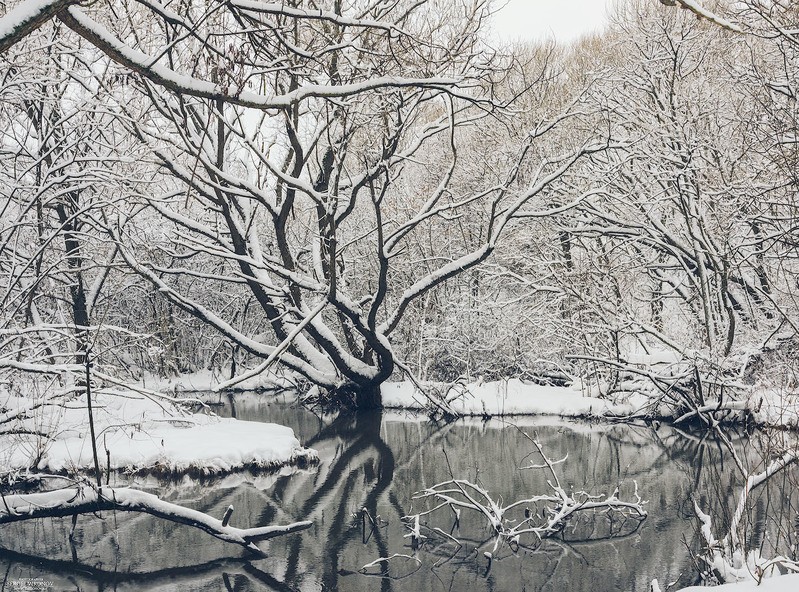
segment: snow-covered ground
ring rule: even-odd
[[[443,399],[453,412],[465,416],[548,415],[567,417],[624,418],[643,414],[664,419],[677,419],[667,405],[659,404],[643,393],[629,393],[611,398],[600,398],[588,395],[576,380],[575,386],[545,386],[514,379],[454,385],[445,392]],[[752,389],[745,400],[735,401],[726,400],[721,403],[730,408],[732,413],[741,413],[746,409],[756,424],[799,428],[799,394],[763,389]],[[430,408],[427,398],[411,381],[385,383],[381,389],[384,407],[391,409],[425,410]],[[714,410],[718,405],[718,401],[708,400],[704,411]],[[440,390],[442,385],[433,385]]]
[[[193,471],[204,474],[223,473],[245,468],[278,468],[288,464],[305,464],[316,460],[316,452],[302,447],[290,428],[270,423],[250,422],[218,417],[210,412],[191,413],[172,404],[169,400],[129,391],[122,393],[96,393],[93,403],[99,460],[102,469],[140,470],[170,473]],[[85,397],[79,397],[70,401],[34,408],[13,425],[13,433],[0,435],[0,465],[7,471],[33,469],[48,472],[88,470],[94,466]],[[7,410],[31,403],[26,399],[6,397],[2,404]]]
[[[224,374],[206,369],[167,378],[151,374],[144,374],[138,384],[144,388],[160,392],[179,393],[207,392],[216,390],[230,380],[226,373]],[[230,390],[253,391],[290,389],[297,385],[290,377],[266,371],[231,385]]]
[[[731,584],[727,584],[711,588],[698,586],[694,587],[684,588],[680,592],[696,592],[712,590],[715,592],[796,592],[799,588],[799,574],[793,574],[763,579],[760,584],[753,582],[744,582]]]
[[[799,392],[786,392],[781,390],[760,388],[752,391],[748,399],[748,408],[752,412],[754,420],[760,424],[786,427],[799,428]]]
[[[446,392],[444,399],[453,412],[466,416],[483,415],[499,416],[506,415],[555,415],[564,417],[627,416],[646,404],[648,400],[643,395],[631,397],[628,401],[618,404],[608,400],[584,395],[580,388],[547,386],[524,382],[518,379],[455,385]],[[411,409],[420,410],[428,408],[427,398],[410,381],[383,384],[381,390],[384,407],[392,409]]]

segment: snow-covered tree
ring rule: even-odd
[[[461,130],[492,118],[500,124],[513,97],[498,97],[497,85],[510,66],[481,42],[480,29],[489,12],[487,2],[328,3],[323,10],[302,2],[278,5],[238,0],[224,3],[190,3],[172,8],[149,2],[122,6],[100,3],[89,8],[46,1],[13,10],[6,17],[5,38],[19,37],[54,11],[60,21],[131,73],[130,82],[152,106],[146,116],[129,116],[125,125],[152,152],[163,186],[142,199],[146,211],[159,213],[165,232],[161,251],[182,265],[161,266],[136,245],[136,237],[152,238],[139,232],[141,209],[105,212],[106,226],[127,265],[152,283],[173,304],[218,330],[225,338],[261,360],[255,372],[278,362],[359,407],[379,405],[379,385],[391,375],[399,361],[390,340],[411,305],[441,284],[488,259],[509,222],[585,154],[605,147],[589,135],[560,152],[547,153],[532,145],[553,126],[546,122],[526,130],[508,162],[479,179],[465,168]],[[262,316],[262,331],[255,335],[234,326],[230,310],[215,308],[180,287],[180,278],[191,277],[206,290],[244,289]],[[438,237],[439,230],[479,211],[479,226],[457,249],[433,239],[421,262],[408,257],[425,234]]]

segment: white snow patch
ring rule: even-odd
[[[526,383],[518,379],[500,381],[455,385],[446,396],[446,401],[453,411],[462,415],[552,415],[566,417],[610,416],[621,417],[630,415],[645,405],[649,400],[643,395],[631,395],[621,404],[610,400],[587,396],[573,387],[546,386]],[[397,409],[423,409],[426,405],[426,396],[417,389],[412,382],[385,383],[381,388],[383,407]]]
[[[93,398],[93,404],[99,461],[102,469],[139,470],[152,470],[160,472],[178,472],[194,470],[204,473],[222,473],[244,468],[278,468],[287,464],[316,460],[316,451],[303,448],[290,428],[274,424],[244,421],[218,417],[211,413],[190,413],[175,406],[169,402],[133,393],[112,393],[98,392]],[[27,430],[51,435],[47,437],[32,434],[7,434],[0,436],[0,465],[7,471],[34,469],[53,472],[92,469],[94,465],[85,397],[80,397],[60,406],[53,405],[34,410],[17,425],[18,430]]]
[[[15,6],[5,15],[0,20],[0,40],[10,37],[14,34],[26,24],[38,18],[53,6],[57,4],[59,0],[26,0]]]
[[[443,384],[421,385],[439,391],[446,391],[445,402],[454,413],[467,416],[544,415],[567,417],[601,417],[622,418],[640,414],[645,411],[649,415],[663,419],[677,419],[674,409],[662,403],[658,404],[651,392],[627,390],[611,398],[601,398],[590,395],[576,383],[569,387],[544,386],[515,379],[498,381],[455,384],[447,392]],[[721,401],[709,399],[701,410],[705,412],[729,409],[732,414],[727,419],[744,418],[748,412],[755,424],[762,425],[799,428],[799,392],[789,392],[782,390],[758,388],[748,390],[740,400],[725,398]],[[410,381],[385,383],[381,388],[383,406],[389,409],[428,410],[430,406],[427,396]]]
[[[166,378],[146,373],[139,382],[139,385],[145,388],[161,392],[184,392],[189,393],[213,391],[216,386],[230,379],[228,375],[205,369],[190,373],[182,374],[176,377]],[[266,371],[247,379],[237,384],[232,390],[241,391],[278,390],[292,388],[296,386],[290,377]]]
[[[794,592],[799,589],[799,574],[791,574],[763,579],[760,584],[752,581],[721,585],[716,587],[710,588],[699,586],[684,588],[680,592],[697,592],[710,590],[722,592]]]
[[[677,352],[666,350],[656,350],[648,353],[637,351],[632,351],[624,355],[625,361],[629,364],[641,366],[648,369],[657,369],[654,367],[665,365],[677,365],[682,361],[682,357]]]
[[[759,424],[797,428],[799,424],[799,393],[770,388],[760,388],[752,391],[749,397],[748,407],[752,410],[755,422]]]

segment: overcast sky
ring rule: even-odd
[[[507,6],[494,16],[493,28],[496,36],[505,41],[555,37],[558,41],[565,42],[570,41],[585,33],[602,29],[606,21],[606,0],[509,0]]]

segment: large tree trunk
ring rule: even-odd
[[[368,387],[361,387],[356,390],[355,404],[358,409],[363,410],[377,409],[382,407],[382,399],[380,387],[380,384],[375,384]]]

